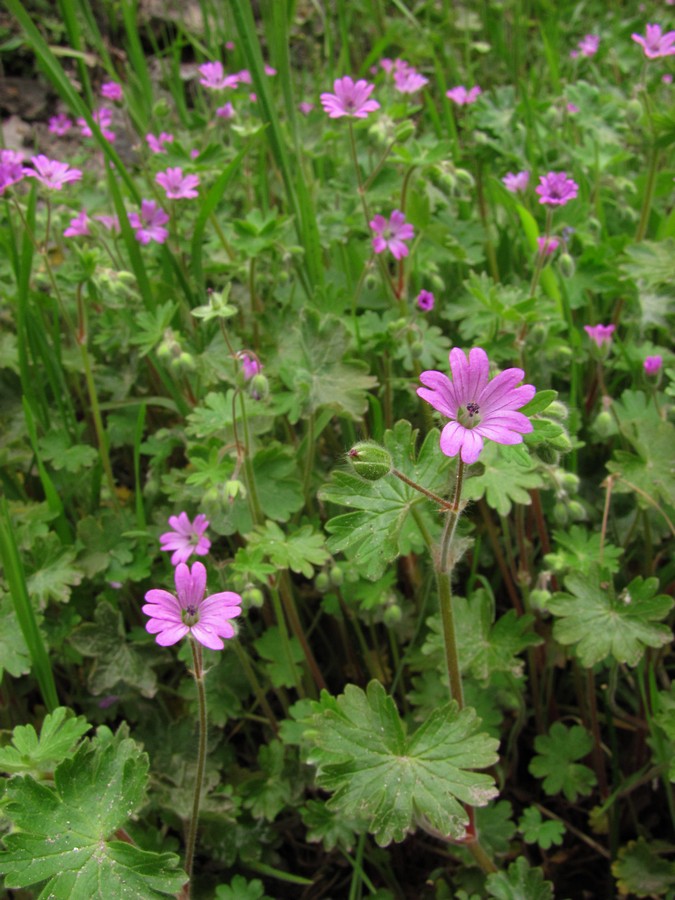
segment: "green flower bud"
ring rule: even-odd
[[[245,609],[250,607],[261,608],[264,603],[264,596],[261,590],[253,586],[250,586],[243,590],[241,595],[243,603]]]
[[[192,355],[182,350],[171,362],[170,365],[172,369],[182,371],[193,371],[195,367],[195,363]]]
[[[376,288],[378,281],[377,277],[372,273],[368,273],[364,280],[364,286],[367,291],[372,291]]]
[[[569,414],[569,410],[567,406],[558,400],[554,400],[546,409],[546,415],[554,419],[562,420],[566,420]]]
[[[568,512],[573,521],[581,521],[586,519],[586,513],[581,503],[575,500],[571,500],[568,504]]]
[[[402,609],[397,603],[389,606],[384,610],[383,617],[383,621],[386,626],[390,627],[394,626],[400,622],[402,618]]]
[[[265,375],[258,373],[252,377],[249,383],[249,390],[251,395],[254,399],[263,400],[269,396],[269,382]]]
[[[566,525],[569,517],[566,503],[559,501],[554,506],[553,513],[553,517],[556,523],[560,525]]]
[[[565,453],[571,451],[572,447],[572,442],[567,432],[563,431],[558,435],[550,440],[550,445],[557,450]]]
[[[344,573],[342,568],[338,565],[334,564],[331,568],[329,572],[329,576],[332,587],[338,587],[342,585],[344,581]]]
[[[410,346],[410,351],[413,358],[417,359],[421,357],[424,350],[424,344],[420,341],[414,341]]]
[[[559,460],[559,453],[548,443],[537,444],[533,449],[536,455],[541,461],[547,465],[556,465]]]
[[[566,278],[571,278],[575,272],[575,264],[572,256],[568,253],[561,253],[558,263],[561,274]]]
[[[314,581],[315,586],[317,590],[321,593],[326,593],[330,589],[331,585],[329,575],[323,571],[318,573]]]
[[[161,98],[154,104],[152,112],[153,117],[163,118],[169,115],[170,109],[167,99]]]
[[[246,489],[243,483],[238,480],[233,479],[226,481],[223,487],[223,494],[225,499],[232,503],[237,496],[241,497],[242,499],[246,497]]]
[[[456,176],[459,188],[473,189],[475,185],[475,180],[469,171],[460,168],[456,170]]]
[[[395,137],[398,142],[402,143],[409,139],[415,133],[415,123],[410,119],[406,119],[395,128]]]
[[[580,482],[579,477],[573,473],[569,472],[565,472],[560,479],[562,486],[568,491],[573,492],[577,492]]]
[[[633,124],[637,123],[641,118],[643,110],[640,101],[636,99],[633,99],[628,101],[624,108],[625,109],[626,119]]]
[[[593,431],[601,438],[607,438],[615,434],[617,430],[616,425],[611,414],[606,410],[602,410],[597,416],[593,424]]]
[[[529,601],[532,608],[539,609],[545,609],[552,596],[550,591],[543,589],[533,589],[529,595]]]
[[[393,466],[391,456],[385,448],[373,442],[364,441],[355,445],[348,453],[348,460],[356,474],[368,481],[377,481],[389,474]]]

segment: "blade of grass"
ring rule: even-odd
[[[0,558],[2,562],[5,576],[21,630],[31,657],[33,671],[37,679],[44,702],[49,711],[53,711],[59,704],[53,675],[48,656],[28,593],[25,575],[14,536],[7,500],[3,496],[0,500]]]
[[[26,424],[30,442],[36,461],[39,475],[49,509],[55,514],[54,527],[59,538],[64,545],[72,544],[73,536],[64,514],[64,508],[60,497],[44,465],[39,448],[36,427],[28,399],[24,396],[22,400]]]

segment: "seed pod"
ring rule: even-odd
[[[369,481],[377,481],[389,474],[393,466],[391,456],[385,448],[373,442],[364,441],[357,444],[348,452],[348,460],[356,474]]]

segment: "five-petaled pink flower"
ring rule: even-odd
[[[631,35],[632,39],[641,45],[647,58],[652,59],[675,55],[675,31],[671,31],[663,33],[660,25],[656,24],[646,24],[646,37],[635,33]]]
[[[140,214],[135,212],[129,213],[128,219],[131,225],[135,230],[135,236],[137,241],[144,245],[148,244],[152,241],[162,244],[166,241],[168,234],[167,228],[162,227],[170,220],[167,214],[154,200],[142,199]]]
[[[420,378],[424,387],[417,389],[418,395],[450,420],[441,431],[440,448],[445,455],[452,457],[460,453],[462,462],[469,464],[476,462],[482,451],[485,438],[504,444],[522,443],[522,435],[532,431],[533,427],[527,416],[517,411],[532,399],[536,391],[534,386],[528,384],[517,386],[524,377],[524,372],[518,368],[508,368],[490,380],[489,373],[490,366],[486,352],[480,348],[472,348],[467,359],[464,350],[453,348],[449,356],[452,380],[443,373],[433,370],[422,372]]]
[[[554,206],[563,206],[569,201],[576,198],[579,189],[577,184],[571,179],[567,178],[566,172],[550,172],[546,175],[540,177],[540,183],[535,192],[540,196],[539,203]]]
[[[215,114],[219,117],[228,120],[234,117],[235,113],[233,105],[231,102],[226,102],[223,106],[216,108]]]
[[[663,360],[661,355],[646,356],[643,364],[645,373],[649,376],[656,375],[661,369]]]
[[[355,83],[349,75],[334,81],[334,93],[323,92],[320,97],[323,108],[330,118],[337,118],[345,116],[357,118],[366,118],[368,114],[378,109],[381,105],[376,101],[369,98],[375,86],[362,79]]]
[[[236,88],[240,79],[238,75],[225,75],[222,64],[218,61],[203,64],[199,66],[199,71],[201,75],[200,82],[201,85],[210,89],[221,90],[227,88]]]
[[[5,149],[0,150],[0,197],[7,188],[23,179],[26,173],[23,163],[24,156],[22,152]]]
[[[478,98],[482,92],[481,88],[479,86],[475,86],[468,90],[462,84],[446,91],[446,96],[459,106],[469,105],[474,103]]]
[[[198,514],[192,523],[184,510],[177,516],[169,517],[168,522],[172,530],[160,535],[160,547],[162,551],[174,551],[171,560],[172,564],[185,563],[193,553],[200,556],[208,553],[211,546],[210,540],[204,536],[209,524],[204,514]]]
[[[502,179],[502,181],[507,190],[513,193],[524,192],[527,188],[529,181],[530,174],[529,171],[521,171],[516,174],[509,172]]]
[[[86,236],[90,235],[89,224],[89,219],[86,210],[82,210],[78,215],[71,220],[68,226],[63,233],[65,237],[69,237]]]
[[[599,325],[591,326],[587,325],[583,328],[598,347],[601,348],[605,345],[609,345],[612,340],[612,336],[616,326],[613,324],[608,325],[598,324]]]
[[[101,86],[101,96],[112,101],[121,101],[123,98],[123,91],[121,85],[114,81],[103,82]]]
[[[151,152],[155,154],[161,154],[166,152],[164,146],[165,144],[174,142],[174,138],[173,134],[162,132],[157,136],[150,133],[146,134],[146,141]]]
[[[111,142],[115,141],[116,134],[108,129],[112,123],[113,115],[112,110],[106,107],[101,107],[100,109],[93,112],[92,117],[99,127],[104,138]],[[78,117],[77,122],[81,129],[81,132],[84,137],[92,137],[93,133],[90,127],[84,118]]]
[[[64,184],[82,179],[82,170],[72,168],[66,163],[50,159],[42,154],[30,158],[34,169],[24,168],[23,174],[28,177],[35,177],[47,188],[55,190],[61,190]]]
[[[413,67],[401,60],[402,65],[395,67],[394,74],[394,86],[400,93],[411,94],[417,92],[428,83],[428,79],[422,75]]]
[[[197,197],[198,193],[196,189],[200,183],[200,178],[196,175],[184,175],[181,167],[170,168],[165,171],[158,173],[155,177],[155,181],[165,189],[167,197],[171,199],[189,199]]]
[[[379,254],[389,249],[395,259],[399,260],[409,254],[409,250],[404,241],[414,238],[414,229],[412,225],[406,222],[404,213],[394,209],[388,221],[384,216],[377,214],[369,224],[375,235],[372,242],[373,250]]]
[[[586,57],[592,57],[598,51],[600,40],[600,36],[593,34],[587,34],[578,42],[578,50],[580,54]]]
[[[66,134],[73,125],[72,120],[63,113],[60,113],[49,118],[49,132],[58,136],[62,136]]]
[[[416,299],[417,306],[420,310],[425,312],[430,311],[434,308],[435,298],[433,293],[422,288]]]
[[[150,617],[145,629],[151,634],[157,635],[156,640],[160,646],[171,646],[189,634],[206,647],[213,650],[223,650],[224,640],[234,637],[235,631],[230,621],[241,613],[241,595],[229,591],[221,592],[204,597],[207,578],[206,569],[202,563],[196,562],[190,568],[182,562],[175,568],[175,582],[177,597],[163,589],[152,589],[145,594],[146,603],[141,610]]]

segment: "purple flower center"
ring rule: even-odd
[[[459,407],[457,418],[461,425],[466,428],[470,429],[476,426],[480,423],[480,406],[474,401],[470,401],[463,407],[465,408]]]
[[[199,621],[199,607],[191,604],[182,610],[182,622],[189,627],[196,625]]]

